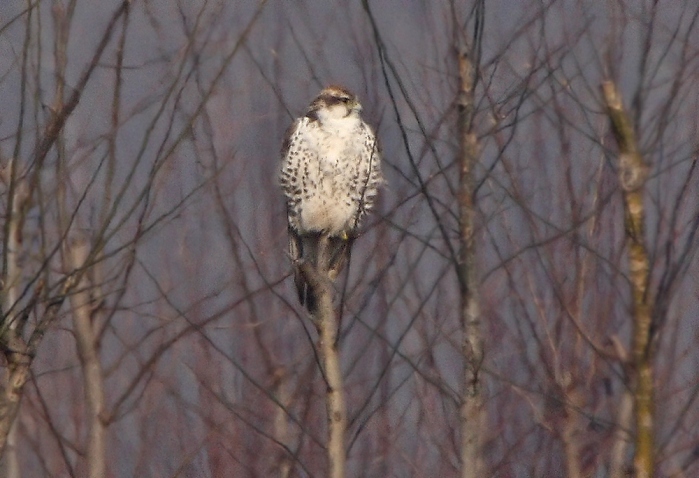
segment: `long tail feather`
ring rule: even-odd
[[[289,254],[293,261],[303,260],[311,263],[314,267],[318,267],[321,233],[313,233],[300,235],[295,229],[289,227]],[[328,237],[328,277],[334,281],[343,269],[348,261],[353,238]],[[312,313],[316,306],[316,298],[312,289],[306,281],[299,269],[295,267],[294,280],[297,291],[299,302]]]

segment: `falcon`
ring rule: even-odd
[[[331,86],[324,89],[311,103],[304,117],[296,119],[287,131],[283,144],[280,183],[286,197],[289,239],[289,252],[293,261],[305,260],[317,267],[321,237],[327,236],[328,277],[333,281],[342,269],[349,256],[351,246],[362,220],[373,206],[382,178],[377,140],[372,130],[361,118],[362,107],[355,95],[343,87]],[[300,302],[312,312],[315,305],[314,295],[299,269],[295,267],[295,281]]]

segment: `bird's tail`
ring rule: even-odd
[[[348,261],[353,238],[328,237],[326,243],[328,248],[325,252],[327,259],[327,277],[334,282]],[[318,270],[321,245],[321,233],[310,233],[290,242],[290,252],[292,257],[302,259],[310,263]],[[310,313],[315,313],[317,301],[312,287],[308,284],[300,270],[296,268],[294,275],[294,279],[300,303],[308,309]]]

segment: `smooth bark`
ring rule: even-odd
[[[312,315],[312,319],[318,331],[319,337],[319,348],[326,385],[326,401],[328,432],[327,456],[330,471],[328,477],[333,478],[344,478],[346,457],[345,444],[345,433],[347,425],[347,417],[345,401],[338,340],[338,327],[339,323],[333,303],[334,290],[332,282],[329,276],[329,255],[328,240],[327,236],[321,236],[318,254],[318,263],[316,267],[307,261],[298,265],[311,288],[316,299],[316,304]]]
[[[103,372],[98,350],[98,336],[93,318],[95,304],[92,303],[91,296],[96,290],[89,280],[87,274],[83,274],[82,278],[75,293],[71,295],[72,316],[78,355],[81,363],[87,412],[86,416],[88,431],[86,454],[88,473],[88,478],[101,478],[106,476],[106,457],[105,453],[106,425],[103,418],[105,404]],[[89,250],[89,244],[84,240],[75,242],[69,246],[68,257],[71,262],[70,267],[75,270],[83,267],[88,256]]]
[[[475,210],[474,199],[474,171],[478,154],[477,138],[472,130],[473,100],[473,66],[470,59],[465,53],[461,53],[458,58],[460,83],[458,110],[458,130],[460,145],[460,181],[459,200],[460,248],[458,269],[461,301],[460,312],[463,335],[462,346],[464,365],[462,400],[460,409],[461,429],[461,462],[463,478],[477,478],[482,476],[483,406],[482,402],[480,369],[483,357],[483,345],[480,321],[480,307],[477,288],[478,280],[476,265],[476,245],[474,235]]]
[[[643,193],[647,175],[647,167],[639,151],[633,127],[614,83],[606,80],[602,86],[604,97],[614,136],[619,146],[619,180],[623,191],[625,211],[625,229],[629,260],[629,276],[632,292],[633,331],[631,353],[632,385],[636,428],[634,458],[633,463],[637,478],[648,478],[654,475],[654,450],[653,423],[654,415],[653,386],[651,313],[652,301],[648,294],[649,271],[649,260],[644,241],[645,230],[644,223],[645,216]]]

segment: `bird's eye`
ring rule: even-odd
[[[340,101],[344,103],[348,103],[350,100],[350,99],[346,97],[342,97],[341,96]]]

